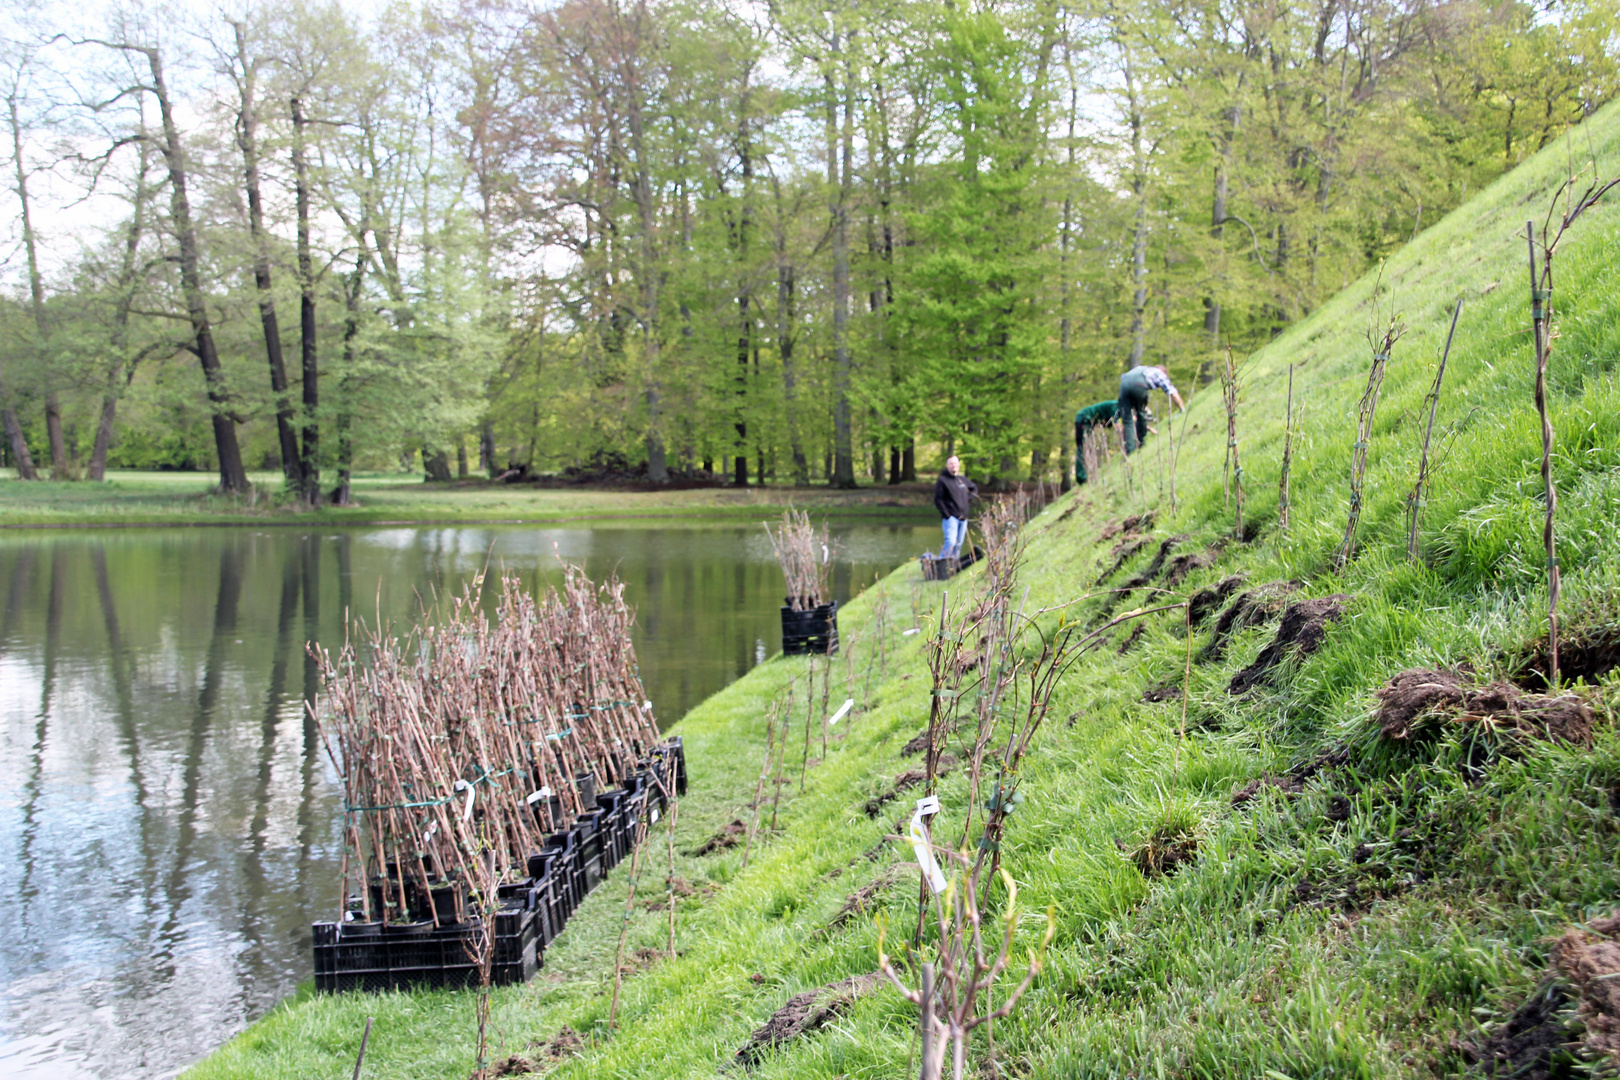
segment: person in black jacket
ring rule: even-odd
[[[959,458],[953,455],[947,459],[944,468],[936,480],[934,492],[934,504],[942,516],[943,544],[939,558],[953,558],[958,556],[966,536],[969,502],[978,495],[977,485],[961,474],[961,464]]]

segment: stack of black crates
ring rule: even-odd
[[[527,858],[527,879],[499,886],[491,983],[501,985],[525,982],[542,966],[546,946],[561,933],[569,917],[609,871],[630,854],[644,811],[649,826],[667,812],[667,792],[684,795],[688,784],[683,740],[676,736],[653,751],[644,768],[633,773],[622,788],[594,793],[595,809],[582,814],[570,828],[550,836],[541,851]],[[471,921],[366,922],[353,919],[312,924],[315,989],[328,992],[373,991],[419,987],[458,988],[477,986],[482,981],[475,951],[482,924],[475,915]]]

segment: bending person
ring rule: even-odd
[[[1093,404],[1078,411],[1075,416],[1075,482],[1084,485],[1088,480],[1084,459],[1084,446],[1086,437],[1093,428],[1104,427],[1111,427],[1116,423],[1118,415],[1118,404],[1116,400],[1111,399]]]
[[[961,474],[961,464],[958,456],[950,455],[936,481],[934,492],[934,504],[942,516],[943,545],[938,556],[942,559],[958,557],[966,537],[969,502],[978,495],[977,485]]]
[[[1149,433],[1149,394],[1155,389],[1164,391],[1173,403],[1184,411],[1186,407],[1181,396],[1170,381],[1167,370],[1162,366],[1143,366],[1139,365],[1124,373],[1121,378],[1117,409],[1122,425],[1122,437],[1126,454],[1134,453]]]

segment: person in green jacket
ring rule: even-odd
[[[1117,400],[1111,399],[1080,409],[1075,416],[1075,479],[1077,484],[1085,484],[1088,480],[1082,452],[1085,438],[1090,430],[1097,427],[1111,427],[1117,422]]]

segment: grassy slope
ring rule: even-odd
[[[473,481],[451,484],[426,484],[391,473],[360,477],[355,481],[355,506],[301,511],[282,500],[280,473],[251,473],[257,492],[245,497],[218,496],[209,490],[218,480],[208,473],[113,472],[105,484],[57,482],[0,483],[0,527],[277,524],[351,524],[448,521],[541,522],[624,518],[738,517],[750,520],[788,505],[830,511],[842,516],[932,512],[924,486],[915,484],[840,492],[825,488],[770,487],[741,490],[714,488],[674,491],[567,488],[548,489]]]
[[[1141,704],[1144,687],[1180,677],[1186,645],[1179,616],[1157,617],[1132,652],[1101,651],[1068,677],[1026,772],[1025,796],[1004,851],[1020,885],[1031,940],[1049,903],[1060,925],[1042,980],[996,1035],[1001,1060],[1028,1076],[1376,1076],[1457,1074],[1465,1066],[1453,1043],[1506,1016],[1541,976],[1549,933],[1620,902],[1613,799],[1620,790],[1620,742],[1607,704],[1591,750],[1544,746],[1494,761],[1481,783],[1465,783],[1456,738],[1409,749],[1381,741],[1371,720],[1371,691],[1404,667],[1469,660],[1486,672],[1502,672],[1539,634],[1542,598],[1537,431],[1531,399],[1522,221],[1541,215],[1564,167],[1561,146],[1518,169],[1390,260],[1383,277],[1411,330],[1395,352],[1373,442],[1361,556],[1339,577],[1329,561],[1343,525],[1353,406],[1364,371],[1372,281],[1359,282],[1250,361],[1239,423],[1253,518],[1267,527],[1258,543],[1231,547],[1187,589],[1239,571],[1255,583],[1297,578],[1305,596],[1347,591],[1355,601],[1317,656],[1286,669],[1277,688],[1234,700],[1224,685],[1269,639],[1270,629],[1246,631],[1221,661],[1194,667],[1185,739],[1178,705]],[[806,665],[777,659],[703,704],[683,721],[695,786],[680,815],[678,875],[715,893],[681,902],[680,956],[627,979],[620,1027],[555,1076],[712,1077],[759,1023],[795,992],[873,968],[878,928],[860,919],[834,935],[817,934],[847,894],[901,853],[862,859],[908,802],[870,821],[859,804],[907,764],[898,751],[926,717],[927,689],[918,636],[891,639],[887,670],[801,796],[789,789],[781,829],[742,871],[737,851],[700,859],[683,854],[745,807],[758,772],[765,708]],[[1620,206],[1589,218],[1560,258],[1555,383],[1567,610],[1577,633],[1620,627],[1620,386]],[[464,1077],[471,1066],[471,998],[428,994],[291,1002],[198,1067],[192,1078],[336,1075],[353,1055],[364,1014],[376,1015],[368,1077]],[[1193,403],[1177,513],[1167,507],[1154,450],[1139,459],[1133,495],[1120,480],[1071,495],[1032,524],[1025,578],[1034,604],[1085,594],[1108,559],[1096,536],[1105,519],[1156,505],[1161,536],[1188,533],[1184,551],[1211,544],[1230,524],[1222,503],[1219,395],[1205,391]],[[497,1017],[506,1046],[600,1023],[627,873],[621,868],[575,919],[536,983],[498,994]],[[890,991],[879,991],[831,1026],[765,1059],[752,1075],[796,1079],[903,1075],[915,1020]],[[1427,510],[1424,563],[1405,562],[1401,504],[1415,465],[1420,405],[1455,296],[1467,297],[1440,417],[1456,428]],[[1274,532],[1284,371],[1299,363],[1307,431],[1296,458],[1293,531]],[[1121,852],[1165,824],[1196,832],[1199,858],[1171,878],[1146,879]],[[1350,763],[1317,775],[1295,799],[1272,792],[1234,810],[1233,790],[1344,744]],[[907,566],[884,583],[896,628],[938,599]],[[1611,107],[1577,133],[1611,169],[1620,166],[1620,109]],[[872,591],[846,610],[858,680],[872,655]],[[664,929],[656,912],[632,921],[631,948],[657,945]],[[910,880],[887,894],[886,911],[902,924],[915,904]],[[1349,799],[1349,818],[1335,824],[1324,813],[1334,794]],[[942,786],[947,821],[964,796],[955,779]],[[643,872],[643,887],[660,890],[663,870]]]

